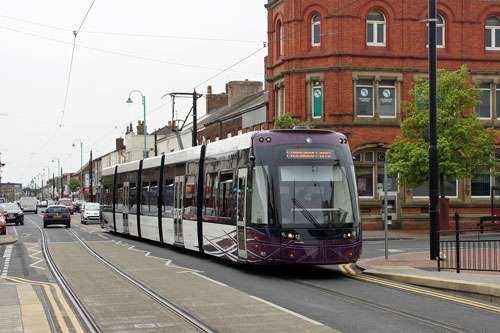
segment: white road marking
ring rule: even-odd
[[[8,268],[10,263],[10,259],[12,254],[12,250],[13,246],[12,245],[8,245],[3,255],[3,257],[5,260],[3,268],[1,275],[3,276],[7,276]]]
[[[309,322],[317,326],[323,326],[323,324],[312,319],[306,317],[297,313],[284,308],[272,303],[251,295],[249,295],[249,297],[256,300],[271,306],[280,310],[287,313]]]
[[[36,243],[31,244],[25,243],[27,247],[29,245],[31,246],[26,248],[28,252],[32,252],[29,256],[34,262],[29,265],[30,267],[37,268],[43,270],[47,269],[44,267],[37,266],[40,262],[44,262],[43,258],[37,256],[43,252],[40,249],[40,244]]]
[[[192,274],[204,279],[208,280],[209,281],[224,287],[227,287],[227,285],[218,281],[212,279],[200,274],[196,272],[191,272]]]

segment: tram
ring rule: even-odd
[[[324,130],[311,130],[306,127],[297,127],[292,130],[276,130],[252,132],[180,151],[103,169],[101,183],[102,227],[109,231],[180,247],[233,261],[252,264],[275,263],[306,264],[335,264],[355,262],[361,255],[361,223],[353,160],[346,137],[340,133]]]

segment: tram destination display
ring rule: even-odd
[[[332,150],[328,150],[302,149],[287,149],[286,152],[287,159],[333,159],[335,158],[334,153]]]

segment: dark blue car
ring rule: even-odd
[[[55,224],[56,225],[64,225],[68,228],[71,227],[71,217],[70,212],[67,207],[60,205],[56,205],[52,206],[48,206],[44,214],[43,223],[44,229],[49,225]]]

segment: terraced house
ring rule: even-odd
[[[427,32],[428,0],[269,0],[267,4],[269,48],[267,74],[269,89],[269,122],[286,111],[301,121],[306,120],[317,128],[326,128],[347,134],[354,155],[364,228],[369,229],[382,228],[382,214],[383,164],[386,149],[400,133],[403,101],[411,101],[408,91],[412,89],[414,80],[428,76],[428,57]],[[484,125],[500,128],[500,1],[486,0],[438,0],[437,44],[438,68],[455,70],[464,64],[470,69],[473,79],[480,82],[482,104],[475,109]],[[487,175],[446,181],[446,194],[450,199],[450,215],[459,210],[464,221],[471,224],[477,222],[479,216],[489,215],[491,185],[500,185],[500,180]],[[428,228],[428,190],[426,186],[407,188],[397,185],[397,176],[391,176],[388,188],[393,218],[392,228]]]

